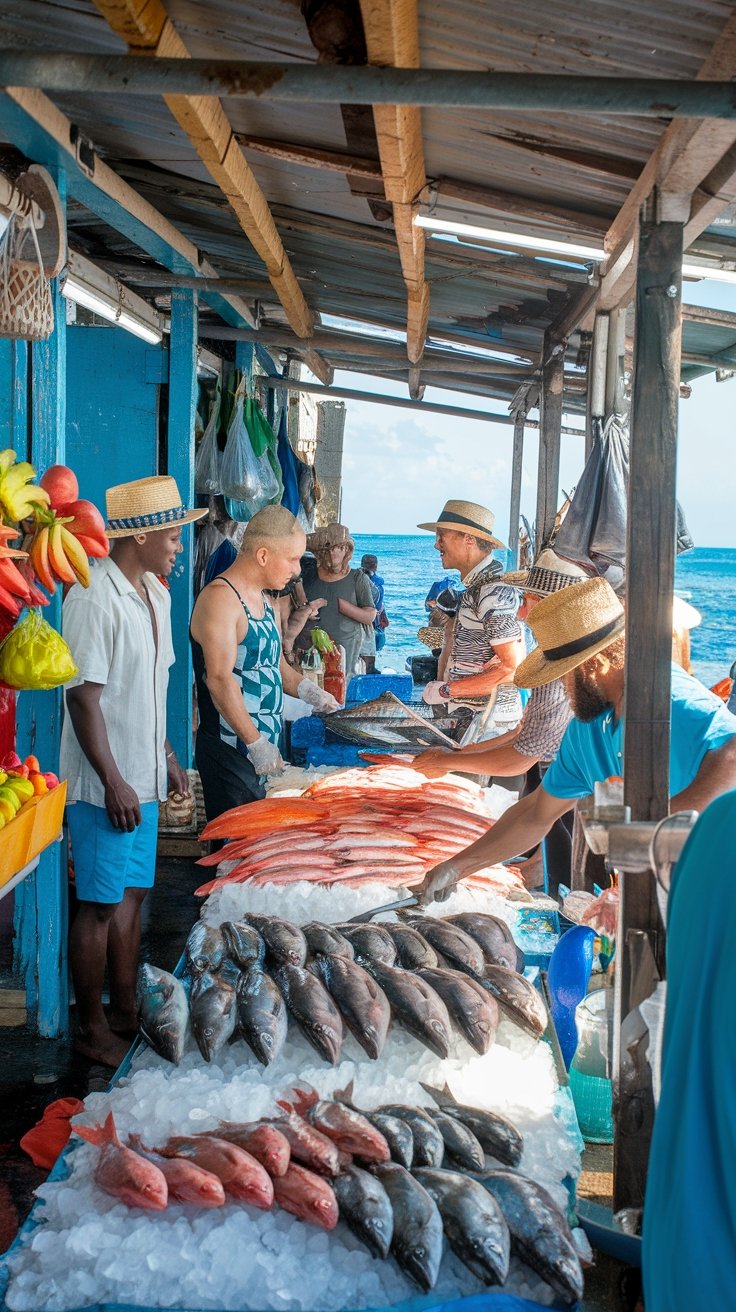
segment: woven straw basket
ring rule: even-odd
[[[46,340],[54,329],[54,315],[49,281],[43,267],[35,226],[31,216],[25,228],[13,214],[0,241],[0,337],[29,340]],[[35,259],[20,258],[21,253],[28,254],[28,234],[31,235]]]

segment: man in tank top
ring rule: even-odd
[[[290,667],[284,658],[278,621],[265,590],[279,591],[300,574],[300,558],[305,548],[305,535],[294,516],[284,508],[271,506],[259,511],[247,524],[239,553],[233,564],[201,591],[195,604],[190,625],[199,714],[195,759],[202,783],[206,813],[209,820],[229,809],[265,796],[264,779],[284,769],[279,749],[284,691],[309,703],[318,712],[325,713],[339,709],[335,699]]]

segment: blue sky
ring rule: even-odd
[[[356,533],[410,533],[419,521],[433,518],[449,496],[481,502],[494,510],[500,537],[507,540],[513,429],[492,422],[491,411],[502,406],[474,397],[427,388],[425,399],[490,411],[488,423],[400,409],[367,402],[348,401],[344,444],[342,520]],[[735,478],[736,378],[718,384],[711,375],[694,383],[691,398],[680,403],[678,495],[697,546],[736,547]],[[736,311],[736,286],[707,281],[685,284],[684,298],[687,302]],[[536,509],[537,430],[526,430],[522,490],[522,512],[532,521]],[[570,491],[582,469],[583,445],[579,438],[562,436],[560,487]],[[335,385],[407,397],[406,385],[344,372],[335,375]]]

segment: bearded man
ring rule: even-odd
[[[594,793],[595,784],[623,772],[624,642],[624,610],[608,582],[598,577],[567,587],[539,602],[526,620],[539,644],[516,670],[515,681],[519,687],[538,688],[554,679],[562,680],[574,717],[565,733],[559,751],[539,787],[511,807],[483,838],[428,872],[417,893],[422,903],[445,899],[459,880],[487,866],[508,860],[541,842],[557,819],[573,807],[576,800]],[[674,664],[672,668],[670,758],[671,811],[704,809],[712,799],[736,786],[736,717],[699,682]]]

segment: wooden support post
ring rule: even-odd
[[[605,393],[609,329],[609,315],[598,313],[595,317],[588,373],[588,384],[585,451],[585,459],[587,463],[593,448],[596,430],[605,420]]]
[[[626,651],[637,655],[626,662],[624,795],[634,820],[659,820],[668,814],[669,798],[672,600],[674,579],[676,507],[675,492],[680,356],[680,311],[683,228],[679,222],[641,224],[636,306],[635,364],[628,494]],[[653,875],[622,875],[618,939],[618,965],[614,1099],[616,1130],[614,1154],[614,1209],[642,1205],[651,1131],[651,1096],[635,1077],[623,1079],[620,1026],[630,1009],[643,999],[633,989],[631,949],[646,934],[656,961],[662,967],[663,943]]]
[[[535,555],[546,543],[553,528],[556,514],[559,485],[560,449],[564,371],[565,342],[552,342],[545,336],[541,391]]]
[[[625,332],[626,306],[611,310],[609,317],[609,327],[607,339],[605,393],[604,418],[614,413],[623,414],[627,408],[624,390]]]
[[[510,503],[510,512],[508,542],[508,570],[517,570],[519,561],[519,533],[524,433],[526,418],[526,409],[520,408],[514,416],[514,430]]]
[[[184,505],[194,505],[194,434],[197,393],[197,293],[189,289],[173,289],[171,297],[168,432],[168,471],[176,480]],[[194,549],[194,528],[186,525],[182,530],[183,553],[179,556],[171,582],[172,626],[175,656],[169,684],[167,723],[168,737],[183,767],[188,768],[192,761],[192,744],[193,672],[188,630],[193,601],[192,588]]]
[[[44,1037],[55,1037],[68,1031],[68,975],[67,952],[68,926],[68,875],[65,845],[54,843],[46,850],[35,873],[20,883],[15,892],[14,921],[16,962],[25,976],[27,1009],[36,1012],[38,1033]],[[55,328],[49,340],[33,343],[31,355],[31,459],[39,475],[51,465],[65,462],[66,388],[66,303],[59,291],[57,280],[52,283]],[[60,750],[63,692],[59,690],[20,693],[17,710],[18,751],[22,757],[31,752],[38,756],[43,768],[57,770]],[[61,627],[61,589],[44,612],[46,620],[58,631]],[[53,176],[63,205],[66,200],[66,176],[61,170]]]

